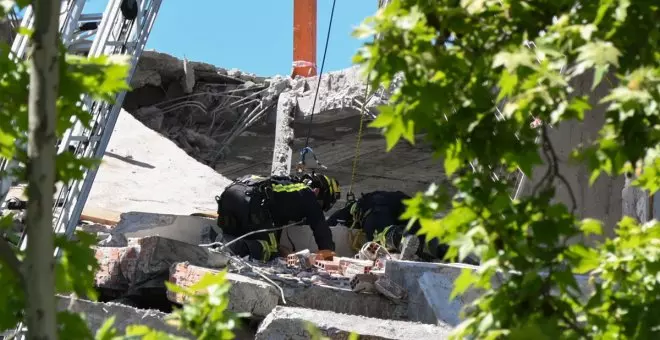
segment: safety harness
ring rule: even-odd
[[[249,175],[237,179],[225,190],[221,196],[216,196],[216,200],[218,204],[218,228],[222,223],[227,228],[237,233],[239,230],[234,230],[237,226],[233,224],[237,222],[222,216],[221,205],[222,196],[231,190],[237,190],[244,196],[244,200],[248,207],[249,219],[251,229],[273,228],[273,220],[268,205],[274,192],[295,192],[309,188],[296,178],[292,178],[287,176],[274,176],[268,177],[253,175]],[[259,239],[255,240],[262,246],[263,251],[261,260],[268,261],[274,254],[278,253],[278,243],[275,231],[267,234],[268,240]]]

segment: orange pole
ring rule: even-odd
[[[317,0],[294,0],[293,46],[293,70],[292,77],[299,76],[308,77],[317,75],[316,61],[317,61],[316,53],[317,31]]]

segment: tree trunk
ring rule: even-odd
[[[28,339],[57,339],[56,324],[54,263],[54,239],[52,225],[52,211],[54,194],[56,142],[55,130],[56,114],[56,99],[58,94],[59,76],[59,59],[58,38],[60,1],[33,0],[32,4],[35,17],[29,60],[30,72],[28,151],[27,175],[28,183],[27,228],[27,244],[25,264],[27,303],[26,318],[28,330]]]

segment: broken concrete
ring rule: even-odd
[[[217,205],[212,197],[222,192],[231,181],[205,165],[201,164],[188,155],[171,141],[150,130],[128,113],[121,111],[114,132],[90,193],[86,206],[92,208],[103,208],[121,212],[134,211],[148,211],[154,213],[185,215],[201,211],[216,211]]]
[[[279,96],[276,114],[275,138],[271,174],[281,176],[291,174],[291,167],[293,151],[291,148],[294,138],[294,131],[292,123],[295,115],[295,100],[288,94],[283,94]]]
[[[480,294],[475,290],[468,290],[459,300],[450,303],[448,299],[439,306],[435,294],[429,304],[419,280],[428,272],[437,275],[421,281],[425,289],[442,289],[440,300],[445,295],[450,296],[445,292],[448,288],[450,293],[453,287],[453,283],[460,274],[463,269],[470,269],[475,270],[479,267],[465,264],[457,264],[423,263],[419,262],[388,260],[385,265],[385,275],[395,283],[403,287],[408,293],[407,315],[410,320],[433,324],[437,323],[438,321],[455,325],[453,316],[458,314],[465,302],[474,301]],[[439,319],[434,313],[434,308],[440,308],[444,310]]]
[[[113,230],[114,233],[120,233],[129,238],[138,238],[150,236],[158,236],[194,245],[198,245],[206,241],[208,233],[212,225],[216,224],[216,220],[203,217],[162,214],[158,214],[142,212],[130,212],[121,214],[121,220]]]
[[[115,318],[114,325],[120,334],[124,334],[127,327],[131,325],[142,325],[147,326],[155,330],[162,331],[194,340],[193,336],[172,326],[168,325],[165,321],[166,314],[158,311],[150,310],[142,310],[115,303],[105,303],[95,302],[64,296],[57,296],[57,308],[61,311],[65,310],[76,313],[81,313],[85,316],[85,320],[92,334],[95,334],[103,325],[105,321],[111,317]]]
[[[397,304],[378,294],[362,294],[354,293],[349,287],[343,288],[333,287],[328,285],[306,284],[298,282],[287,281],[273,277],[282,287],[287,304],[313,309],[330,311],[387,319],[406,319],[404,305]],[[228,274],[227,279],[241,288],[232,288],[231,299],[241,303],[234,307],[239,311],[251,311],[256,315],[265,316],[264,312],[269,308],[271,309],[278,303],[282,304],[278,290],[270,284],[258,279],[258,275],[252,278],[237,274]],[[170,282],[176,282],[179,286],[190,287],[207,273],[216,274],[215,270],[184,264],[177,264],[170,272]],[[170,293],[168,297],[172,302],[182,303],[181,297]],[[273,304],[273,294],[280,301]]]
[[[361,340],[402,339],[447,339],[451,328],[447,326],[438,326],[399,321],[377,319],[343,314],[325,311],[319,311],[302,308],[277,306],[262,323],[257,332],[255,339],[274,340],[303,340],[313,338],[307,329],[309,323],[315,325],[323,336],[333,339],[348,339],[351,333],[356,333]]]
[[[448,324],[454,326],[460,323],[459,315],[464,306],[468,305],[483,293],[477,289],[469,289],[463,294],[450,301],[449,299],[456,279],[464,269],[477,270],[477,266],[459,263],[427,263],[407,261],[387,260],[385,267],[385,276],[404,288],[408,294],[406,309],[405,313],[410,320],[433,324]],[[573,293],[580,294],[586,298],[592,293],[593,287],[589,282],[589,277],[585,275],[575,275],[580,291]],[[491,283],[495,288],[503,283],[507,275],[520,275],[516,273],[500,274],[493,276]],[[547,273],[538,273],[543,277]]]
[[[438,273],[426,272],[420,278],[418,283],[425,302],[419,313],[420,317],[420,321],[433,324],[448,324],[456,327],[461,322],[460,313],[465,305],[469,304],[476,296],[473,294],[460,295],[450,300],[451,293],[453,289],[453,282],[443,275]]]
[[[96,287],[122,291],[137,288],[144,288],[147,283],[154,287],[163,287],[170,268],[173,264],[183,261],[187,261],[194,264],[211,268],[219,268],[227,265],[227,259],[224,255],[212,252],[204,248],[178,241],[155,236],[138,239],[129,239],[128,247],[97,247],[96,252],[96,257],[100,265],[96,275]]]
[[[227,273],[226,278],[232,283],[229,293],[229,310],[236,312],[247,312],[258,317],[265,317],[277,305],[279,298],[279,292],[276,288],[265,282],[253,279],[237,274]],[[183,287],[190,287],[196,283],[207,274],[216,274],[220,271],[190,265],[189,263],[177,263],[171,267],[169,281]],[[168,291],[168,300],[181,304],[185,303],[185,297],[180,294]]]

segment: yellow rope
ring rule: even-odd
[[[364,101],[361,108],[360,115],[360,122],[358,134],[357,139],[355,154],[353,162],[352,169],[351,179],[348,192],[346,193],[353,194],[353,187],[355,180],[356,173],[358,161],[359,160],[361,139],[363,131],[364,121],[365,114],[364,113],[368,98],[368,92],[369,84],[367,79],[365,88]]]

